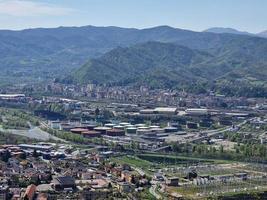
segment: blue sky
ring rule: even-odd
[[[127,27],[144,28],[161,25],[169,25],[174,27],[194,30],[199,31],[212,27],[232,27],[243,31],[256,32],[267,30],[267,0],[0,0],[0,29],[19,29],[41,27],[76,26],[90,25],[103,26],[116,26]]]

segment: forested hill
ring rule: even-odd
[[[202,32],[196,32],[174,28],[167,26],[162,26],[145,29],[136,29],[113,27],[103,27],[86,26],[82,27],[67,27],[30,29],[19,31],[0,30],[0,71],[1,69],[0,79],[5,78],[12,81],[20,81],[21,78],[39,78],[44,79],[67,75],[65,74],[80,66],[92,58],[98,57],[111,50],[119,46],[124,47],[146,42],[149,41],[154,41],[174,43],[189,47],[190,48],[212,51],[217,50],[226,44],[231,43],[236,40],[248,39],[248,37],[239,35],[206,33]]]
[[[205,92],[211,89],[227,95],[254,96],[266,96],[267,86],[266,82],[267,72],[267,55],[263,52],[267,52],[267,40],[256,38],[248,38],[245,44],[241,41],[239,45],[233,44],[226,44],[214,53],[209,53],[174,44],[155,42],[149,42],[142,44],[135,45],[131,47],[117,48],[96,59],[92,59],[65,79],[65,81],[71,81],[84,84],[91,82],[101,84],[132,85],[147,85],[154,88],[174,88],[185,89],[192,92]]]

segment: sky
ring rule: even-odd
[[[179,28],[201,31],[211,27],[229,27],[244,31],[256,33],[267,30],[267,0],[0,0],[0,29],[8,29],[17,30],[29,28],[44,27],[73,26],[95,25],[96,26],[115,26],[137,28],[145,28],[162,25],[167,25]]]

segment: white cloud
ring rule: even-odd
[[[0,14],[1,14],[20,17],[18,16],[56,16],[67,15],[72,13],[76,11],[75,10],[70,8],[62,7],[46,3],[37,2],[25,0],[0,0]]]

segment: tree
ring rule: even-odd
[[[115,116],[113,114],[112,112],[108,110],[104,110],[103,112],[103,116],[104,120],[107,120]]]
[[[99,108],[96,108],[95,113],[96,118],[98,115],[99,117],[100,112]]]
[[[38,154],[36,150],[34,148],[33,155],[31,155],[35,158],[39,157],[38,156]]]
[[[223,154],[224,152],[224,147],[221,145],[220,144],[219,150],[220,154]]]
[[[21,159],[25,160],[27,156],[26,157],[26,153],[22,152],[24,153],[20,154],[20,159]]]
[[[4,151],[1,155],[1,160],[5,162],[8,162],[9,158],[11,158],[11,154],[10,154],[9,150]]]

